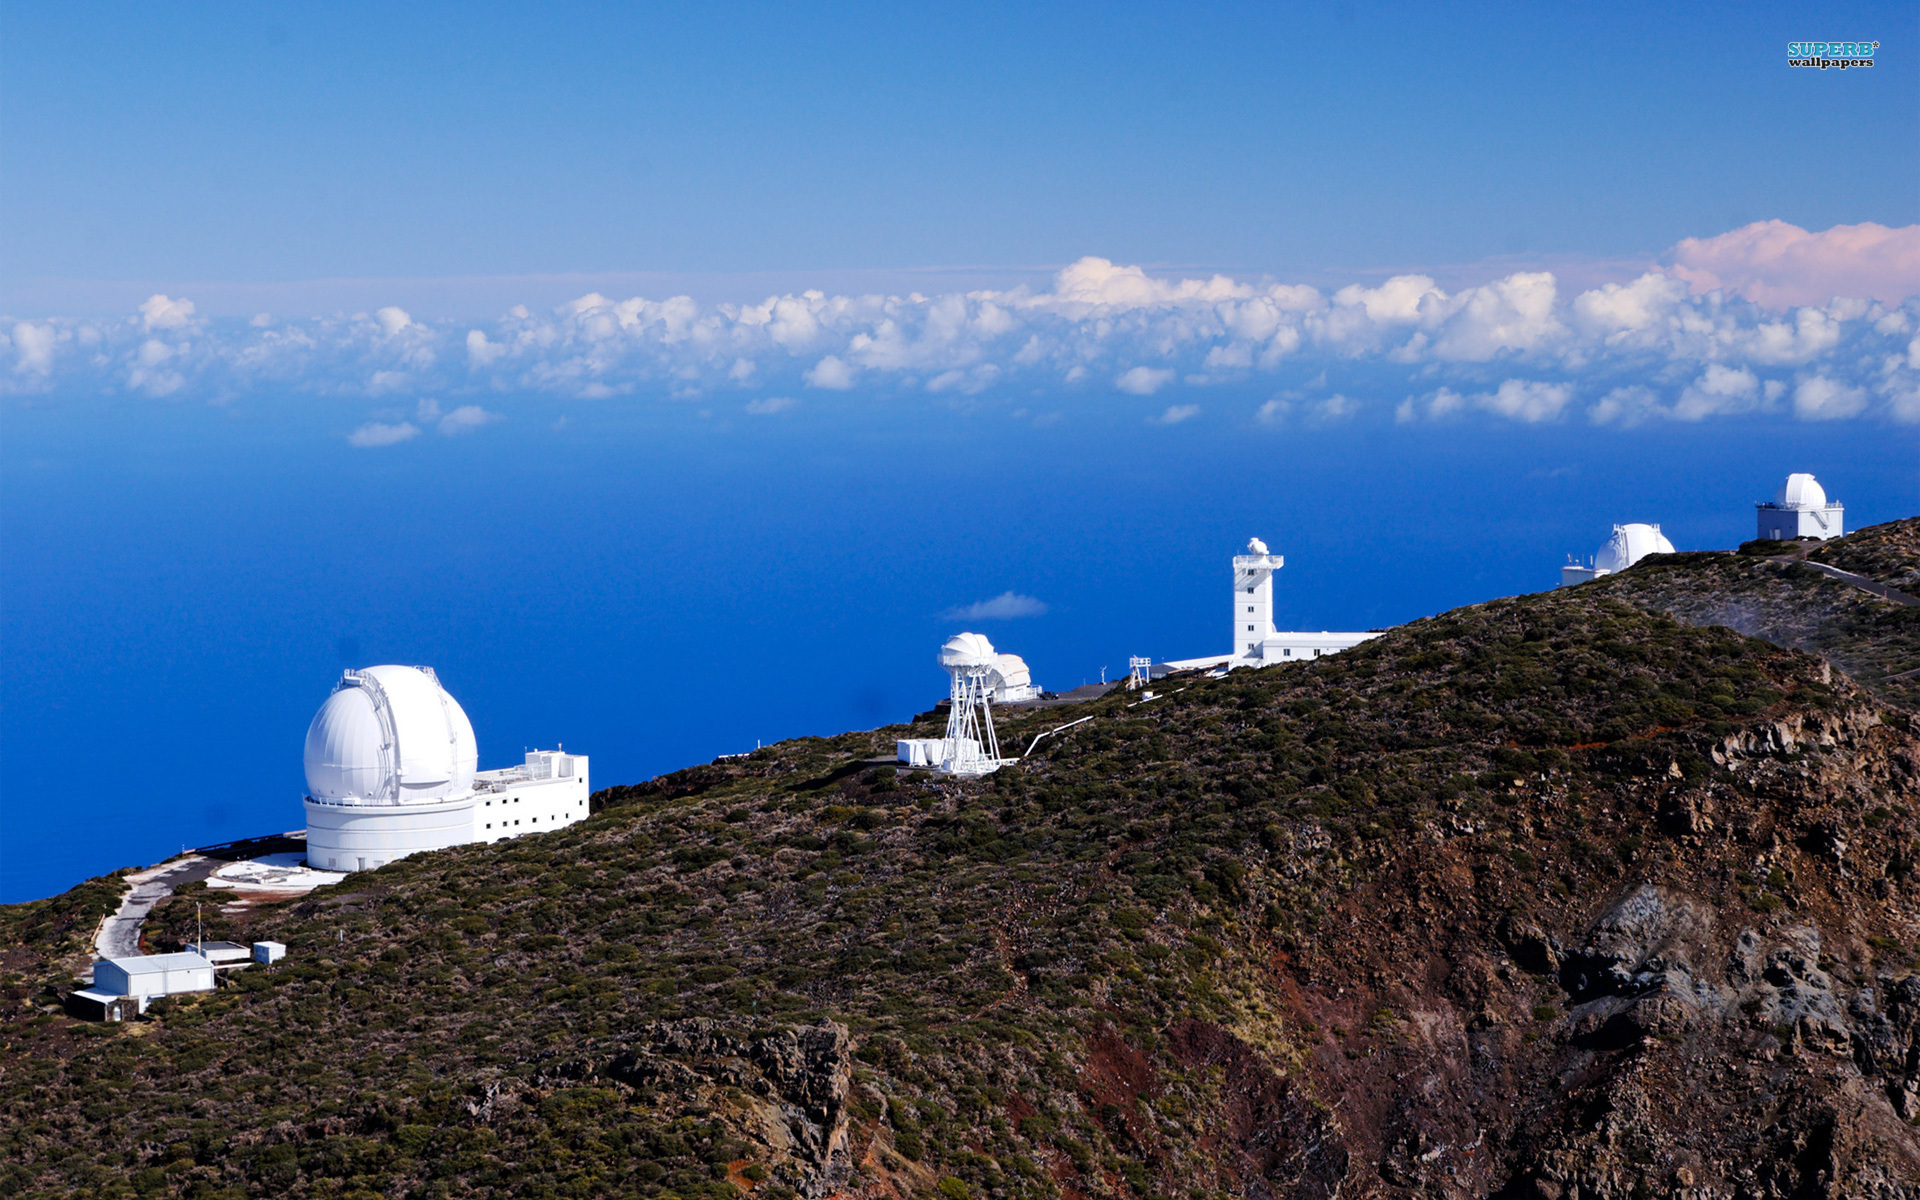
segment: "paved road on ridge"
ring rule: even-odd
[[[207,878],[222,863],[194,854],[130,876],[134,886],[124,899],[120,909],[103,923],[96,939],[95,952],[100,957],[122,957],[142,954],[139,944],[141,926],[151,909],[181,886]]]

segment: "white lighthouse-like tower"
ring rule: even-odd
[[[1253,538],[1248,542],[1247,553],[1233,557],[1233,591],[1234,633],[1232,643],[1238,656],[1258,658],[1265,640],[1274,634],[1272,584],[1273,573],[1284,566],[1284,556],[1269,553],[1268,546],[1261,539]]]
[[[1164,665],[1173,670],[1257,667],[1322,657],[1354,646],[1380,635],[1380,631],[1352,632],[1277,631],[1274,622],[1273,575],[1284,566],[1284,556],[1271,553],[1266,543],[1257,537],[1248,541],[1245,553],[1233,557],[1232,596],[1233,628],[1229,654],[1171,661]]]

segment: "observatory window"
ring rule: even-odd
[[[1252,586],[1246,587],[1246,591],[1248,594],[1252,594],[1255,592],[1255,588]]]
[[[1254,626],[1250,623],[1247,627],[1247,631],[1251,632],[1254,631]]]

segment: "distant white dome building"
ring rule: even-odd
[[[993,698],[1000,703],[1035,698],[1040,690],[1032,682],[1030,670],[1022,657],[1008,653],[997,653],[988,675],[988,683],[993,691]]]
[[[1561,587],[1570,586],[1627,569],[1648,555],[1676,553],[1674,546],[1661,532],[1658,524],[1630,523],[1623,525],[1614,525],[1611,537],[1593,556],[1590,565],[1570,564],[1562,567]]]
[[[1757,539],[1790,540],[1803,537],[1824,540],[1842,536],[1844,532],[1844,507],[1837,502],[1830,502],[1824,490],[1813,475],[1808,473],[1792,473],[1777,491],[1772,502],[1757,504]]]
[[[416,852],[560,827],[587,816],[587,757],[556,752],[533,751],[522,766],[479,773],[475,734],[466,713],[429,668],[385,665],[346,671],[311,722],[305,741],[307,856],[310,867],[347,871],[372,869]]]

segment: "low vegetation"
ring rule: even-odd
[[[596,794],[590,820],[557,833],[415,857],[297,901],[227,913],[189,886],[148,921],[157,950],[189,938],[198,901],[211,937],[284,940],[291,957],[121,1028],[66,1018],[45,987],[119,890],[112,878],[0,915],[12,940],[0,1061],[0,1192],[58,1196],[624,1196],[686,1200],[845,1195],[952,1200],[1377,1195],[1466,1196],[1815,1195],[1913,1196],[1920,1165],[1920,747],[1897,687],[1869,693],[1820,657],[1670,615],[1688,590],[1763,589],[1781,569],[1729,556],[1677,556],[1599,584],[1447,612],[1323,661],[1169,682],[1152,702],[1121,691],[1078,709],[1017,716],[1002,727],[1008,746],[1072,717],[1097,716],[987,779],[964,783],[877,765],[896,737],[938,735],[930,722],[793,742]],[[1889,654],[1900,636],[1804,586],[1830,658]]]

